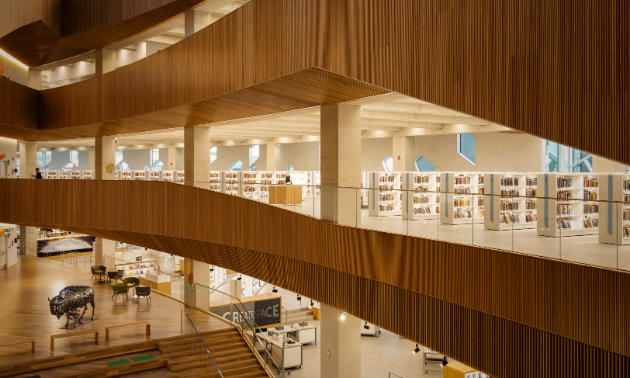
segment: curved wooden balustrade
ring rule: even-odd
[[[325,87],[324,96],[313,95],[309,80],[293,82],[292,75],[310,70],[325,71],[382,91],[394,91],[630,165],[630,149],[626,148],[630,135],[629,93],[630,79],[628,72],[630,3],[626,1],[481,0],[477,1],[447,0],[254,0],[210,26],[174,45],[138,62],[94,79],[41,92],[39,134],[25,133],[22,138],[35,141],[112,135],[201,124],[285,111],[291,105],[299,108],[302,104],[325,104],[331,93],[343,91],[343,80]],[[269,90],[287,95],[268,102],[262,101]],[[14,125],[3,116],[0,111],[0,123]],[[354,92],[354,98],[361,98],[366,90]],[[28,110],[15,117],[31,117]],[[36,105],[30,102],[30,113]]]
[[[272,206],[194,187],[158,182],[58,180],[0,180],[0,221],[33,226],[50,226],[126,242],[229,268],[296,292],[340,309],[440,352],[498,378],[543,377],[617,377],[630,375],[630,335],[627,321],[630,314],[630,274],[568,262],[433,240],[337,225]]]
[[[209,0],[112,0],[108,1],[94,0],[4,0],[0,14],[0,48],[29,67],[35,67],[72,57],[122,41],[171,19]]]

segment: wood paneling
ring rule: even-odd
[[[40,93],[36,90],[21,85],[5,78],[0,77],[0,134],[5,137],[26,140],[31,140],[35,139],[38,131],[39,115],[37,111],[40,97]]]
[[[160,182],[55,180],[0,180],[0,221],[28,225],[52,226],[160,250],[238,271],[333,306],[431,348],[496,377],[618,377],[630,374],[630,336],[627,319],[630,315],[630,273],[496,250],[337,225],[275,207],[197,188]]]
[[[161,24],[206,1],[207,0],[113,0],[107,1],[95,0],[5,0],[1,3],[2,11],[0,15],[0,47],[18,60],[30,67],[39,66],[71,57],[121,41]]]

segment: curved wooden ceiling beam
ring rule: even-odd
[[[209,0],[68,0],[6,0],[2,5],[0,16],[0,48],[29,67],[36,67],[68,58],[124,40],[161,24]]]
[[[60,180],[0,180],[0,222],[67,229],[152,248],[235,270],[305,295],[383,327],[499,378],[552,377],[628,377],[630,366],[630,334],[626,331],[630,308],[630,273],[533,256],[338,225],[257,202],[193,187],[159,182]],[[586,368],[600,366],[606,364],[606,369]]]
[[[236,109],[229,117],[242,118],[252,114],[241,110],[259,95],[258,91],[242,92],[308,70],[326,71],[370,86],[400,93],[498,124],[630,165],[630,92],[630,76],[627,69],[630,52],[630,4],[616,0],[591,1],[511,0],[460,1],[452,0],[305,0],[300,1],[254,0],[192,36],[141,61],[94,79],[63,87],[42,91],[38,138],[66,138],[90,135],[136,132],[140,129],[160,129],[172,124],[212,122],[215,105],[210,101],[239,93]],[[291,91],[291,96],[308,96],[312,86],[308,82]],[[282,111],[285,107],[277,101],[264,114]],[[0,123],[12,124],[6,118],[0,113]]]

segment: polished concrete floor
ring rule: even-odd
[[[0,369],[6,364],[67,354],[142,341],[152,338],[160,338],[178,335],[192,331],[187,322],[182,322],[182,311],[186,310],[199,330],[221,329],[229,327],[226,323],[184,305],[167,297],[154,293],[151,300],[134,300],[129,295],[129,300],[124,300],[120,295],[114,302],[110,285],[92,278],[90,270],[67,264],[56,263],[51,260],[27,256],[19,256],[17,264],[0,272],[0,286],[2,290],[0,297],[0,344],[27,339],[34,339],[36,343],[36,354],[31,354],[27,345],[14,347],[0,348]],[[65,318],[59,319],[51,314],[48,298],[53,298],[62,288],[72,285],[83,285],[93,287],[95,294],[95,314],[96,320],[80,327],[77,331],[92,330],[100,330],[100,345],[95,344],[93,336],[86,336],[58,339],[55,343],[55,352],[50,351],[50,335],[74,332],[59,328],[65,325]],[[152,336],[146,336],[143,328],[134,328],[114,333],[110,342],[105,342],[105,327],[137,323],[148,322],[152,325]],[[91,316],[92,308],[89,304],[86,319]]]
[[[454,225],[442,224],[436,219],[427,219],[403,220],[401,216],[391,215],[377,217],[368,215],[368,209],[364,208],[361,212],[361,216],[357,224],[351,225],[369,229],[472,245],[493,248],[551,258],[555,258],[587,264],[630,271],[630,245],[619,246],[599,243],[597,234],[592,235],[561,237],[556,238],[537,235],[536,229],[494,231],[485,229],[482,219],[475,223],[459,224]],[[320,218],[319,198],[314,199],[310,197],[300,205],[274,205],[281,208]]]

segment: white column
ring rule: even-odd
[[[115,270],[115,241],[99,237],[96,237],[95,240],[94,254],[95,260],[95,265],[103,265],[107,267],[107,271],[110,272]]]
[[[361,321],[357,318],[344,313],[345,319],[341,320],[340,315],[340,311],[327,305],[321,304],[321,344],[320,359],[321,357],[320,374],[321,378],[361,378]]]
[[[116,51],[112,49],[99,49],[95,51],[95,76],[97,76],[111,72],[116,69]]]
[[[361,188],[361,107],[357,105],[336,105],[321,106],[321,215],[323,219],[341,224],[356,226],[360,224],[361,205],[359,189],[337,189],[338,187],[353,188]]]
[[[210,14],[205,12],[191,10],[185,14],[185,37],[188,37],[193,34],[199,31],[210,24]]]
[[[96,180],[115,180],[115,174],[112,169],[111,173],[107,171],[107,166],[111,164],[115,164],[115,137],[111,136],[107,137],[95,137],[95,162],[94,167]]]
[[[274,142],[270,142],[266,144],[266,171],[284,171],[286,167],[282,167],[283,156],[283,152],[282,145],[278,144]]]
[[[20,250],[19,254],[22,255],[34,256],[38,257],[37,250],[37,228],[33,227],[20,225]]]
[[[176,170],[177,164],[177,151],[175,147],[174,146],[170,146],[169,148],[168,146],[168,159],[167,166],[162,169],[166,170]]]
[[[29,87],[33,89],[40,90],[41,92],[42,88],[42,73],[41,71],[29,69]]]
[[[393,152],[394,156],[392,158],[394,159],[393,168],[394,172],[411,172],[416,170],[414,163],[415,158],[414,153],[415,141],[415,137],[393,137]]]
[[[208,287],[210,281],[209,264],[189,259],[185,259],[184,270],[183,274],[185,279],[184,298],[185,305],[191,307],[198,307],[209,311],[209,289],[194,285],[194,282]]]
[[[88,170],[95,170],[95,151],[94,149],[90,149],[88,152],[89,167]]]
[[[20,160],[20,179],[32,179],[32,175],[34,174],[37,167],[37,143],[33,142],[19,142]]]
[[[184,166],[186,185],[205,187],[209,187],[210,171],[210,127],[196,127],[184,127]]]

